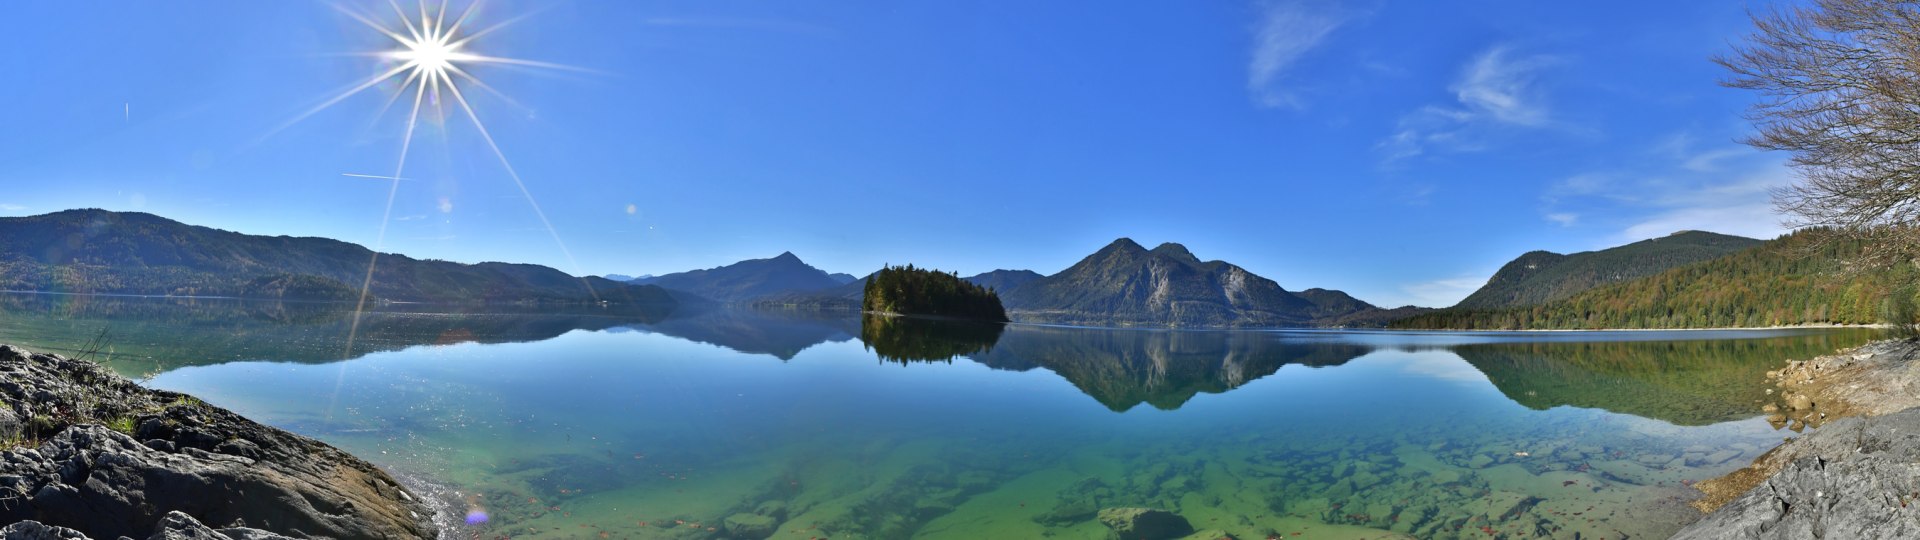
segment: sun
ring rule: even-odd
[[[518,104],[481,80],[470,68],[490,64],[594,72],[560,64],[484,55],[470,49],[474,41],[524,18],[524,14],[479,30],[469,30],[467,24],[480,6],[481,0],[470,1],[458,16],[449,16],[449,7],[453,0],[417,0],[417,11],[401,7],[402,0],[386,0],[396,20],[386,25],[376,19],[385,17],[335,4],[335,9],[391,40],[390,49],[360,54],[378,58],[385,64],[380,73],[347,89],[273,130],[277,131],[395,78],[404,78],[387,102],[388,108],[403,99],[411,100],[411,112],[407,115],[392,176],[350,174],[346,175],[390,180],[386,204],[362,286],[346,342],[350,353],[373,279],[379,248],[383,245],[394,204],[424,106],[439,110],[449,104],[469,121],[473,129],[512,182],[577,274],[577,261],[487,127],[466,92],[471,89],[480,89],[510,104]],[[598,301],[599,295],[584,277],[581,284]]]
[[[453,68],[455,60],[465,60],[465,56],[457,52],[460,45],[443,38],[404,42],[405,49],[391,52],[387,55],[394,60],[412,64],[418,70],[443,74]]]

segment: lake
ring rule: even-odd
[[[1692,483],[1737,469],[1792,434],[1763,418],[1765,370],[1874,339],[1870,330],[1822,330],[1539,333],[1434,333],[1298,330],[1173,331],[989,325],[754,310],[632,311],[584,307],[562,310],[381,306],[356,318],[349,306],[209,299],[0,294],[0,342],[69,355],[99,346],[92,357],[149,386],[189,393],[257,420],[333,444],[406,477],[447,506],[452,536],[463,538],[1108,538],[1096,515],[1103,508],[1144,507],[1174,511],[1197,529],[1241,538],[1664,537],[1694,518]]]

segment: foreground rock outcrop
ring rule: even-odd
[[[1813,433],[1783,446],[1762,459],[1784,460],[1785,465],[1754,487],[1674,536],[1678,539],[1765,538],[1920,538],[1920,408],[1884,416],[1847,418],[1831,422]]]
[[[3,538],[131,538],[256,539],[297,538],[378,539],[431,538],[437,535],[430,508],[381,469],[325,444],[257,423],[182,394],[145,389],[91,362],[0,346],[0,495],[0,524],[12,524],[0,532]]]
[[[1806,361],[1794,361],[1767,376],[1779,389],[1779,402],[1764,406],[1772,424],[1798,431],[1817,428],[1806,436],[1789,441],[1756,459],[1752,465],[1724,477],[1697,484],[1707,496],[1693,504],[1709,515],[1680,532],[1675,538],[1920,538],[1920,362],[1920,340],[1893,340],[1879,342]]]

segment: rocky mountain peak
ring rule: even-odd
[[[1150,252],[1163,256],[1191,263],[1198,263],[1202,262],[1184,246],[1180,244],[1171,242],[1167,242],[1156,247]]]

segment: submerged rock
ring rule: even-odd
[[[1098,520],[1111,529],[1119,538],[1126,539],[1163,540],[1183,537],[1194,532],[1190,523],[1184,518],[1174,513],[1163,510],[1143,508],[1110,508],[1101,510],[1098,514]]]
[[[0,409],[23,421],[8,447],[0,448],[0,491],[11,496],[0,508],[0,523],[35,522],[47,526],[64,527],[93,538],[222,539],[276,539],[284,536],[387,539],[436,537],[438,531],[430,521],[432,511],[380,469],[328,445],[255,422],[181,394],[145,389],[91,362],[52,355],[33,355],[14,347],[0,345]],[[216,530],[201,523],[230,527]]]
[[[778,525],[774,518],[764,515],[745,513],[739,513],[728,517],[723,521],[727,532],[736,538],[748,538],[757,539],[766,538],[774,534]]]
[[[164,516],[158,528],[147,540],[295,540],[289,537],[257,529],[239,527],[216,530],[203,524],[186,514],[176,511]],[[89,540],[85,535],[72,529],[46,525],[36,521],[22,521],[0,529],[0,540]]]

